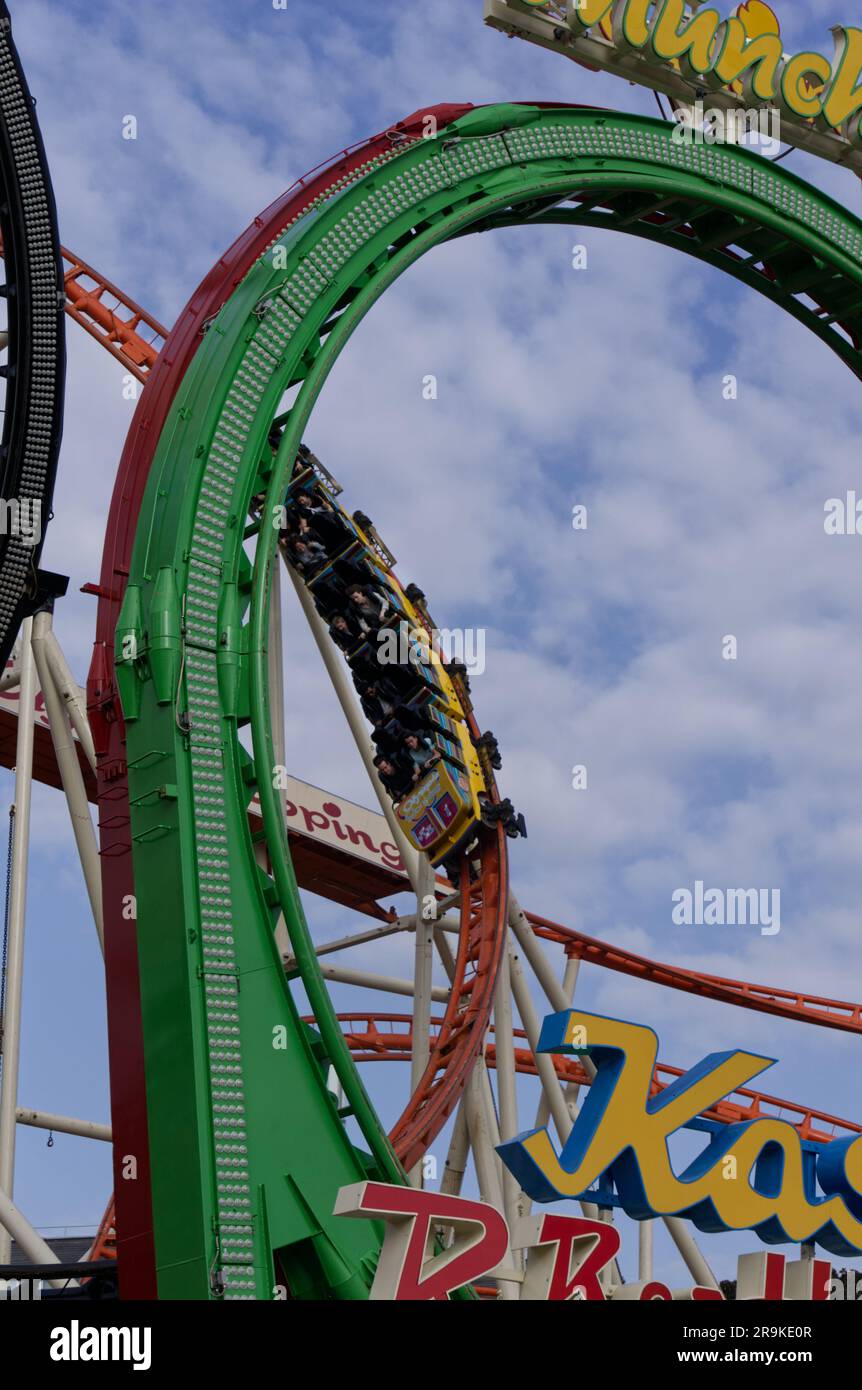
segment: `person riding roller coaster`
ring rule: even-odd
[[[399,801],[412,789],[413,779],[411,771],[395,758],[379,753],[373,760],[381,781],[386,791],[395,802]]]
[[[308,537],[294,538],[289,544],[288,552],[292,561],[303,574],[311,576],[327,563],[328,558],[326,550],[321,543]]]
[[[309,535],[323,545],[329,554],[335,553],[345,545],[349,534],[334,509],[318,504],[308,491],[299,491],[295,498],[296,510],[295,515],[298,528],[301,533]]]
[[[401,732],[401,736],[413,732],[434,732],[435,726],[429,718],[402,701],[394,684],[384,678],[372,683],[358,683],[361,704],[366,717],[375,729],[389,727],[394,723]]]
[[[343,611],[333,615],[329,628],[329,635],[336,645],[347,654],[355,650],[361,640],[361,634],[350,618]]]
[[[374,727],[382,726],[394,716],[399,703],[395,689],[390,684],[379,681],[359,685],[360,701],[365,716]]]
[[[447,720],[432,718],[433,669],[427,669],[430,658],[422,655],[424,631],[416,626],[406,656],[399,642],[395,658],[389,645],[384,652],[381,634],[405,618],[397,593],[383,588],[372,557],[365,553],[357,535],[336,506],[313,491],[321,486],[315,474],[312,455],[297,457],[294,482],[288,492],[280,531],[282,546],[290,563],[303,577],[319,614],[327,621],[330,637],[346,657],[366,716],[373,727],[374,763],[385,789],[396,803],[421,783],[438,763],[445,767],[444,756],[434,737],[449,728]],[[491,828],[500,822],[508,836],[527,835],[523,816],[516,814],[510,801],[496,803],[480,795],[479,808],[482,823]],[[499,750],[492,734],[474,738],[474,745],[494,768],[500,765]],[[456,661],[443,661],[451,678],[469,692],[466,666]],[[367,518],[357,513],[355,520],[369,529]],[[416,599],[424,605],[424,595],[412,585]]]
[[[347,589],[347,597],[350,605],[349,610],[358,623],[361,630],[366,635],[378,632],[390,612],[390,604],[388,598],[375,586],[370,584],[362,585],[356,583]]]
[[[427,772],[432,764],[440,759],[440,754],[429,738],[415,732],[409,732],[403,738],[402,745],[404,760],[413,767],[413,781],[418,782]]]

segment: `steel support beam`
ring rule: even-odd
[[[511,1140],[519,1133],[514,1045],[509,954],[505,951],[501,959],[496,989],[494,1017],[494,1029],[500,1136],[503,1141]],[[510,1231],[515,1230],[515,1223],[523,1213],[524,1195],[514,1175],[505,1165],[502,1169],[504,1212]],[[516,1259],[519,1266],[523,1260],[522,1252],[517,1252]]]
[[[564,989],[554,975],[550,963],[515,897],[511,894],[509,920],[510,926],[554,1011],[565,1011],[569,1006]],[[719,1283],[692,1236],[685,1221],[677,1217],[666,1216],[662,1219],[690,1272],[698,1284],[718,1289]],[[581,1059],[585,1070],[591,1077],[595,1077],[595,1066],[587,1056]],[[551,1111],[557,1124],[553,1101]],[[522,1013],[525,1029],[530,1031]],[[555,1092],[560,1097],[559,1085]],[[536,1048],[532,1038],[531,1047]],[[532,1010],[532,1000],[528,1006]],[[537,1057],[537,1066],[541,1060]]]
[[[43,634],[45,656],[57,690],[65,705],[68,716],[92,769],[96,772],[96,758],[93,740],[86,711],[86,703],[73,676],[51,625]]]
[[[417,897],[421,895],[423,881],[420,876],[418,852],[409,843],[395,815],[391,801],[383,786],[373,761],[374,751],[361,710],[343,660],[336,650],[305,586],[288,567],[297,596],[350,729],[395,844],[398,849],[412,888]]]
[[[12,1201],[7,1192],[0,1187],[0,1229],[8,1246],[8,1252],[0,1263],[8,1265],[11,1261],[11,1243],[13,1238],[21,1250],[33,1264],[45,1265],[50,1264],[59,1264],[60,1260]],[[55,1288],[67,1287],[76,1282],[68,1279],[47,1280]],[[26,1271],[22,1268],[21,1277],[26,1277]]]
[[[14,1187],[17,1099],[20,1062],[22,995],[34,736],[35,728],[32,717],[18,720],[15,777],[15,811],[12,835],[11,883],[9,891],[9,909],[5,1009],[3,1024],[2,1086],[0,1090],[0,1190],[10,1205]],[[22,625],[20,667],[20,709],[33,709],[36,693],[36,674],[31,642],[33,619],[28,617]],[[4,1222],[5,1230],[0,1230],[0,1264],[10,1264],[11,1240],[8,1225]]]
[[[19,1107],[16,1112],[17,1123],[23,1125],[60,1133],[112,1143],[112,1133],[110,1125]]]
[[[377,991],[413,997],[414,983],[410,980],[394,978],[372,973],[348,969],[332,965],[322,964],[320,968],[323,977],[338,983],[348,984]],[[435,986],[431,992],[431,997],[434,1002],[447,1003],[449,998],[449,990]]]
[[[414,996],[410,1090],[411,1095],[418,1089],[430,1060],[431,1017],[434,934],[434,926],[437,916],[434,869],[423,855],[417,860],[417,903],[415,919],[414,968]],[[422,1163],[416,1165],[409,1175],[411,1184],[422,1187]]]
[[[55,685],[45,646],[45,639],[51,629],[51,613],[42,610],[33,620],[32,650],[42,690],[58,767],[71,821],[101,950],[104,956],[104,929],[102,903],[101,869],[95,833],[90,815],[89,804],[66,706]]]

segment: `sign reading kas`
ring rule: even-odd
[[[549,1016],[542,1027],[539,1052],[589,1055],[596,1067],[596,1075],[566,1143],[558,1155],[547,1129],[532,1131],[500,1146],[499,1152],[528,1195],[542,1204],[577,1197],[619,1207],[636,1220],[679,1215],[706,1232],[753,1231],[768,1244],[816,1242],[833,1254],[852,1257],[862,1253],[862,1134],[822,1144],[802,1140],[792,1123],[771,1117],[730,1124],[704,1119],[703,1114],[772,1064],[774,1059],[736,1050],[711,1054],[655,1097],[650,1095],[658,1049],[657,1036],[647,1027],[572,1010]],[[670,1136],[683,1128],[707,1134],[707,1145],[678,1177],[672,1168],[668,1147]]]

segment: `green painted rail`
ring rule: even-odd
[[[438,137],[394,145],[391,157],[304,216],[261,258],[212,323],[176,398],[160,442],[140,517],[129,589],[117,631],[117,667],[128,728],[137,910],[159,1292],[162,1298],[274,1298],[286,1284],[294,1298],[365,1298],[379,1249],[380,1231],[370,1223],[338,1221],[331,1215],[337,1189],[369,1175],[396,1182],[405,1180],[350,1057],[320,975],[296,887],[276,791],[266,684],[266,641],[276,530],[243,540],[251,498],[266,491],[268,515],[283,499],[288,473],[322,383],[359,321],[389,285],[429,248],[470,231],[547,220],[604,226],[663,241],[722,269],[779,303],[861,374],[862,222],[791,173],[737,147],[679,145],[663,122],[589,110],[500,106],[473,111]],[[318,1026],[313,1034],[301,1023],[272,938],[281,911]],[[259,793],[273,876],[257,867],[246,810]],[[297,386],[275,461],[266,436],[290,386]],[[349,1126],[325,1085],[331,1062],[348,1098]]]

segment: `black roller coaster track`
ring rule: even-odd
[[[62,432],[66,356],[65,345],[63,274],[55,202],[35,108],[12,37],[11,20],[5,0],[0,0],[0,224],[5,262],[5,280],[0,293],[6,300],[8,342],[0,370],[6,385],[0,452],[0,670],[5,664],[23,620],[65,588],[65,580],[38,570],[45,529],[49,518]]]

